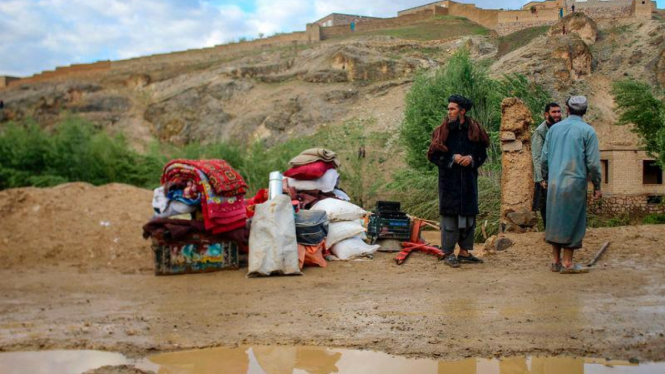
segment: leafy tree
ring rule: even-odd
[[[616,105],[620,115],[618,125],[634,124],[632,131],[639,135],[644,147],[648,154],[657,159],[661,167],[665,167],[665,94],[654,89],[646,83],[632,80],[625,80],[614,82],[612,90]]]
[[[470,58],[468,51],[462,50],[451,57],[445,67],[436,71],[433,76],[427,72],[420,72],[416,77],[411,90],[407,95],[406,102],[405,118],[401,130],[401,135],[406,148],[406,161],[410,167],[421,170],[432,170],[433,166],[426,160],[425,155],[428,148],[432,132],[441,122],[447,112],[447,98],[453,94],[460,94],[471,99],[475,103],[468,115],[480,121],[489,131],[498,131],[500,120],[500,98],[497,82],[490,79],[486,68],[473,62]]]

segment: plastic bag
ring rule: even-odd
[[[335,189],[332,191],[338,199],[346,201],[350,201],[351,200],[349,196],[343,191],[338,189]]]
[[[256,204],[255,216],[252,221],[249,242],[248,276],[254,276],[278,274],[290,275],[295,274],[302,274],[299,268],[298,249],[296,238],[294,214],[290,198],[285,195],[280,195],[262,204]]]
[[[315,210],[324,210],[327,214],[330,222],[341,221],[348,221],[360,219],[362,217],[367,213],[364,209],[349,202],[332,198],[328,198],[318,202],[310,209]]]
[[[298,244],[307,245],[316,245],[322,242],[327,237],[329,223],[325,211],[307,210],[301,210],[295,217],[296,235]]]
[[[380,245],[367,245],[358,235],[339,242],[332,246],[331,250],[333,254],[341,260],[348,260],[357,257],[366,256],[375,253],[380,247]]]

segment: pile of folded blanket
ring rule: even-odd
[[[314,148],[303,151],[289,162],[290,168],[284,173],[291,197],[299,201],[302,208],[308,209],[319,201],[326,198],[336,198],[349,201],[349,196],[338,188],[339,174],[336,168],[340,167],[340,163],[335,152],[321,148]]]
[[[247,218],[246,206],[244,196],[247,190],[247,186],[241,175],[230,166],[226,161],[214,159],[208,160],[193,160],[177,159],[169,162],[164,168],[161,180],[162,186],[154,191],[153,206],[156,212],[155,218],[166,218],[185,213],[194,213],[195,217],[201,216],[205,230],[213,234],[221,234],[245,227]]]

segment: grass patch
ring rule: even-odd
[[[611,227],[615,227],[631,225],[632,221],[630,215],[626,214],[622,214],[615,216],[603,216],[592,214],[587,214],[587,227],[590,228]]]
[[[665,224],[665,214],[650,214],[646,216],[645,216],[642,221],[643,224]]]
[[[537,27],[533,27],[521,30],[505,36],[500,37],[499,41],[497,58],[505,55],[515,50],[528,44],[537,37],[545,34],[550,27],[548,26],[541,26]]]

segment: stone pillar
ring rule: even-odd
[[[530,110],[519,98],[507,98],[502,101],[502,118],[500,132],[502,155],[502,162],[501,223],[502,231],[509,232],[521,232],[530,231],[537,223],[536,215],[532,210],[534,188],[533,169],[530,139],[531,135],[530,127],[533,122]]]

